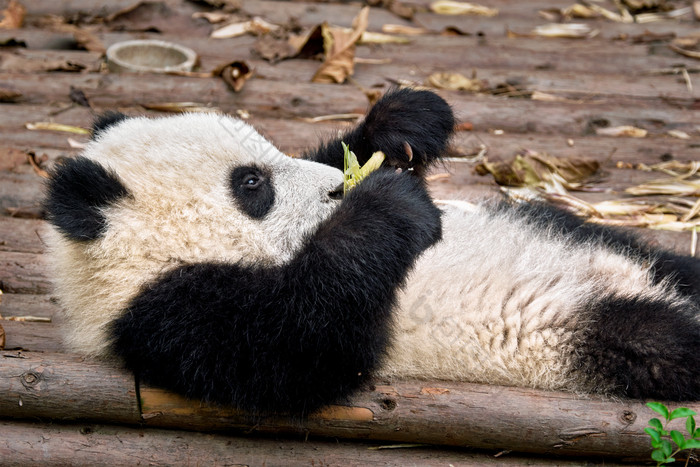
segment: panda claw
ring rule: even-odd
[[[403,146],[404,146],[404,150],[408,157],[408,162],[411,162],[413,158],[413,151],[411,145],[406,141],[404,141]]]

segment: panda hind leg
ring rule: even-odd
[[[644,297],[629,297],[609,296],[592,305],[588,311],[590,315],[590,323],[578,331],[577,342],[572,369],[572,376],[583,383],[585,389],[610,395],[633,398],[681,401],[700,400],[700,311],[692,301],[684,299],[667,300]]]

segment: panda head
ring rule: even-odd
[[[104,355],[108,346],[104,325],[110,317],[116,317],[143,285],[164,272],[185,264],[205,261],[226,263],[274,265],[288,260],[300,246],[307,235],[336,208],[342,195],[342,172],[328,165],[287,157],[244,122],[218,114],[188,114],[157,119],[129,118],[120,114],[108,114],[94,126],[94,138],[79,157],[65,161],[55,169],[49,182],[46,209],[52,229],[48,236],[58,294],[70,321],[66,343],[74,350],[93,355]]]

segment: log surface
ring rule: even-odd
[[[92,422],[138,424],[159,428],[173,428],[207,431],[219,430],[278,435],[293,435],[440,445],[573,456],[607,456],[612,458],[641,459],[649,455],[649,439],[643,430],[654,413],[639,401],[616,402],[599,398],[580,398],[572,394],[464,383],[429,381],[396,381],[391,384],[378,384],[372,389],[360,393],[345,406],[333,406],[311,415],[305,420],[276,416],[253,417],[237,410],[208,405],[143,385],[137,390],[133,377],[109,365],[66,354],[19,352],[0,352],[0,416],[22,419],[88,420]],[[695,403],[688,406],[700,412],[700,404]]]
[[[122,423],[137,423],[140,415],[133,376],[115,368],[74,355],[13,351],[2,351],[0,355],[0,415],[5,417],[24,418],[40,418],[61,420],[68,419],[83,419]]]
[[[205,465],[289,467],[299,466],[350,467],[400,465],[441,466],[518,466],[525,465],[585,467],[591,465],[589,461],[524,457],[506,453],[499,455],[475,452],[463,449],[447,450],[429,446],[413,446],[407,445],[294,439],[284,440],[261,438],[255,439],[170,430],[133,428],[86,424],[78,425],[47,425],[35,423],[0,421],[0,457],[3,465],[8,467],[44,464],[49,461],[61,465],[83,465],[112,467],[126,465]],[[623,465],[609,462],[605,465],[611,467]]]

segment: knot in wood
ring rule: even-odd
[[[635,412],[628,410],[624,410],[620,413],[619,417],[621,421],[626,424],[630,424],[634,422],[636,420],[637,416]]]
[[[32,387],[37,385],[40,379],[40,375],[37,373],[29,371],[22,374],[21,379],[22,384],[27,388]]]
[[[380,405],[383,409],[387,411],[391,411],[395,409],[397,407],[397,403],[394,399],[390,398],[382,398],[384,399],[380,400]]]

